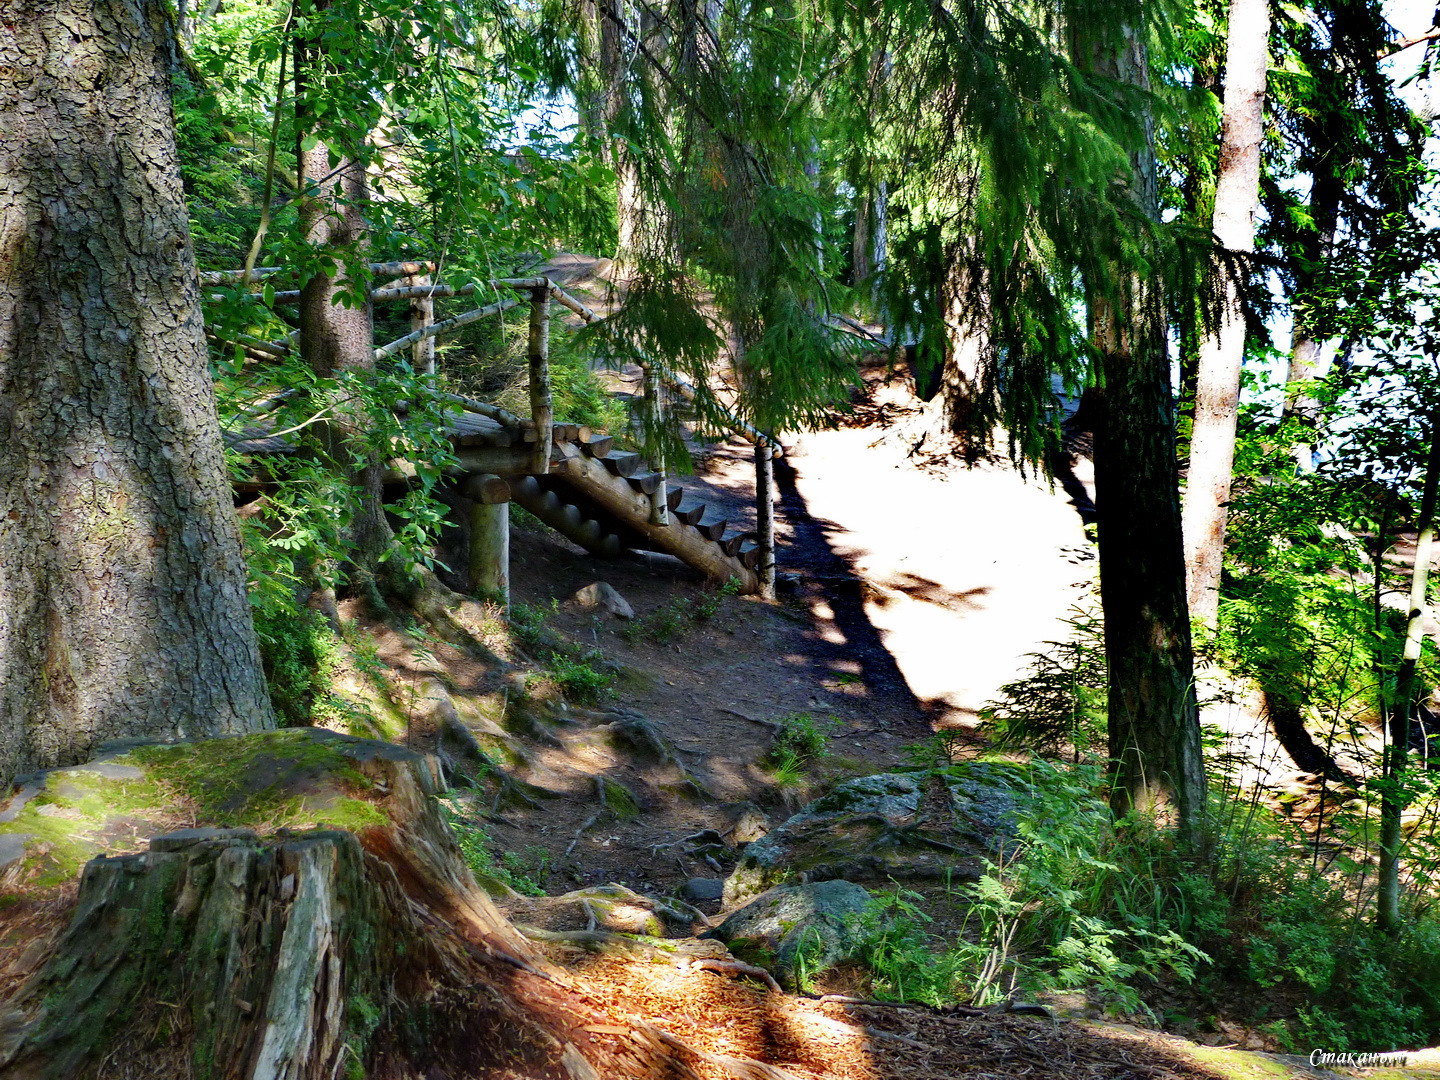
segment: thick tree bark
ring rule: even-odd
[[[1188,483],[1183,507],[1189,606],[1192,616],[1212,627],[1216,621],[1236,436],[1241,370],[1245,347],[1245,319],[1241,284],[1227,266],[1220,274],[1221,307],[1219,325],[1201,332]],[[1256,215],[1259,204],[1260,150],[1262,144],[1269,26],[1269,0],[1230,0],[1220,160],[1212,228],[1219,245],[1229,253],[1253,253]]]
[[[1094,435],[1101,595],[1109,676],[1108,735],[1112,774],[1111,806],[1116,815],[1174,807],[1182,840],[1193,847],[1200,839],[1205,803],[1205,779],[1197,711],[1181,530],[1170,368],[1161,298],[1139,277],[1119,272],[1111,296],[1093,295],[1090,306],[1103,384],[1103,415]],[[1147,52],[1141,33],[1132,28],[1085,56],[1099,73],[1147,88]],[[1154,222],[1159,216],[1157,169],[1148,116],[1146,141],[1134,155],[1131,191],[1140,213]]]
[[[870,221],[871,201],[868,194],[857,192],[854,202],[855,219],[853,228],[851,285],[857,288],[871,276],[871,256]]]
[[[961,240],[962,251],[952,260],[944,301],[946,332],[945,358],[940,383],[945,434],[957,440],[957,448],[967,462],[974,463],[988,443],[988,428],[997,419],[998,405],[994,398],[993,362],[988,291],[967,261],[973,254],[973,242]]]
[[[274,723],[250,618],[237,526],[225,470],[199,305],[198,285],[176,157],[169,77],[176,61],[174,29],[158,0],[12,0],[0,30],[0,246],[0,610],[0,786],[22,771],[83,760],[99,740],[136,736],[165,738],[257,730]]]
[[[638,238],[640,192],[636,165],[623,143],[615,138],[617,125],[624,105],[626,70],[623,27],[628,26],[624,0],[585,0],[583,15],[587,49],[595,58],[595,64],[582,80],[579,110],[583,129],[598,143],[603,160],[612,168],[617,180],[617,256],[622,263],[627,255],[633,254]]]

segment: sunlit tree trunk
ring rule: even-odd
[[[1417,693],[1417,671],[1422,648],[1423,627],[1427,606],[1428,579],[1434,541],[1438,491],[1440,487],[1440,411],[1434,412],[1428,422],[1430,444],[1418,523],[1418,537],[1412,574],[1407,630],[1401,663],[1396,680],[1396,697],[1390,708],[1390,730],[1385,762],[1386,785],[1382,793],[1380,858],[1377,901],[1377,922],[1382,929],[1393,932],[1399,929],[1399,872],[1402,842],[1402,815],[1407,801],[1403,787],[1411,725]]]
[[[174,28],[159,0],[10,0],[0,32],[0,242],[0,606],[0,786],[20,772],[84,760],[99,741],[127,737],[167,739],[257,730],[274,724],[250,617],[237,524],[223,456],[175,145],[169,79],[176,61]]]
[[[1314,228],[1302,233],[1293,300],[1293,339],[1288,363],[1284,418],[1298,421],[1307,437],[1298,440],[1291,449],[1298,472],[1309,473],[1315,470],[1315,442],[1318,435],[1319,406],[1315,399],[1312,384],[1324,375],[1322,356],[1323,342],[1317,334],[1318,306],[1325,302],[1319,294],[1322,264],[1332,256],[1343,186],[1328,158],[1322,156],[1318,162],[1310,197],[1310,213]],[[1327,135],[1321,125],[1313,125],[1312,140],[1323,145]]]
[[[1219,275],[1220,308],[1218,325],[1201,331],[1189,471],[1184,506],[1184,526],[1189,604],[1192,616],[1213,627],[1217,618],[1225,531],[1233,467],[1241,372],[1245,346],[1245,319],[1241,283],[1227,270]],[[1221,145],[1212,230],[1219,245],[1229,253],[1250,254],[1254,249],[1255,219],[1259,203],[1260,149],[1262,144],[1270,0],[1234,0],[1230,3]]]

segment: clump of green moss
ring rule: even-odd
[[[249,828],[263,834],[283,828],[334,828],[355,832],[387,823],[383,810],[365,796],[374,786],[337,742],[305,729],[284,729],[255,735],[141,747],[97,766],[53,771],[11,822],[0,824],[0,834],[26,837],[27,856],[19,878],[32,887],[51,887],[73,878],[86,861],[98,854],[141,848],[143,839],[184,825]]]

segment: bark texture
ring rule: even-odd
[[[249,611],[235,514],[225,470],[199,305],[198,285],[175,151],[169,76],[176,61],[174,28],[159,0],[12,0],[0,25],[0,358],[0,722],[0,785],[19,772],[83,760],[98,741],[130,736],[175,737],[257,730],[273,723]]]
[[[1147,812],[1173,806],[1183,840],[1197,844],[1204,812],[1205,780],[1194,683],[1190,625],[1186,597],[1170,368],[1161,300],[1144,280],[1121,273],[1111,296],[1092,296],[1091,311],[1104,388],[1100,421],[1094,435],[1101,591],[1109,679],[1108,734],[1112,773],[1111,805],[1118,817],[1132,810]],[[1089,60],[1099,73],[1148,88],[1147,59],[1142,33],[1132,29],[1116,41],[1099,45]],[[1150,120],[1146,117],[1147,137],[1134,156],[1130,187],[1138,212],[1153,222],[1159,218],[1157,171]]]
[[[1228,264],[1218,276],[1221,307],[1218,325],[1201,334],[1189,471],[1184,507],[1184,526],[1190,614],[1210,626],[1216,622],[1235,446],[1241,371],[1245,347],[1245,322],[1242,288]],[[1259,205],[1260,151],[1262,145],[1269,23],[1269,0],[1233,0],[1230,4],[1220,159],[1212,227],[1218,244],[1229,253],[1249,254],[1254,250],[1255,218]]]

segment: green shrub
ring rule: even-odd
[[[479,823],[465,816],[462,810],[449,800],[442,800],[440,806],[467,866],[482,886],[489,882],[498,882],[525,895],[538,896],[545,895],[544,889],[534,878],[543,878],[549,868],[549,855],[542,849],[532,845],[523,856],[514,852],[505,852],[498,861],[493,853],[491,839]]]
[[[301,609],[297,611],[258,610],[255,614],[255,626],[272,703],[281,727],[309,726],[323,705],[338,662],[337,642],[328,624],[315,612]]]
[[[1021,748],[1052,756],[1064,755],[1075,761],[1093,761],[1105,752],[1107,682],[1102,623],[1097,613],[1076,607],[1067,621],[1073,632],[1065,642],[1046,642],[1046,652],[1030,654],[1030,668],[1023,678],[1001,686],[999,699],[988,703],[980,710],[983,726],[995,746],[1004,749]]]
[[[613,690],[616,676],[595,666],[595,661],[603,659],[599,653],[592,653],[574,657],[557,654],[552,655],[549,664],[550,675],[566,696],[580,702],[594,702],[609,696]]]

